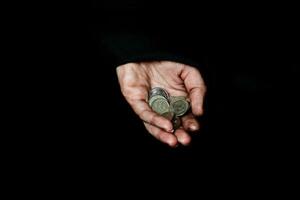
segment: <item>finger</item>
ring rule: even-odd
[[[194,115],[191,113],[189,113],[189,114],[182,117],[182,124],[184,129],[190,131],[195,131],[199,130],[200,126]]]
[[[201,76],[199,71],[195,68],[187,66],[186,66],[183,71],[181,75],[181,77],[184,81],[185,86],[189,94],[190,99],[191,101],[191,105],[192,111],[194,115],[198,116],[203,114],[203,102],[206,89],[204,82]]]
[[[167,119],[161,116],[154,112],[144,100],[136,100],[129,102],[133,109],[143,121],[155,126],[163,129],[168,132],[173,132],[173,127],[171,122]]]
[[[122,92],[126,99],[133,109],[136,114],[144,121],[148,123],[163,129],[169,132],[173,132],[173,130],[172,123],[168,120],[154,112],[150,107],[146,101],[147,95],[148,95],[146,87],[126,87],[125,89],[124,87]]]
[[[191,137],[190,136],[183,128],[180,128],[176,130],[175,133],[175,134],[177,138],[178,142],[185,146],[189,145],[191,141]]]
[[[167,144],[172,147],[176,147],[178,142],[177,139],[173,134],[166,132],[163,130],[157,127],[147,123],[144,123],[145,126],[149,133],[155,137],[157,139],[162,142]]]

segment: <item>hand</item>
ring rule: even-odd
[[[178,63],[166,61],[159,62],[152,62],[130,63],[117,67],[117,74],[122,93],[137,115],[142,119],[147,130],[156,138],[172,147],[176,147],[180,143],[184,145],[189,145],[191,138],[187,131],[197,131],[199,128],[199,124],[195,117],[203,114],[203,101],[206,89],[204,82],[199,72],[196,68],[186,65]],[[163,88],[172,96],[185,96],[190,99],[191,107],[192,112],[183,117],[182,118],[182,127],[178,129],[174,132],[171,122],[167,119],[154,112],[147,103],[148,93],[153,87],[159,87]]]

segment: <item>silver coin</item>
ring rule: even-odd
[[[150,99],[154,96],[155,96],[159,95],[165,97],[163,98],[169,99],[169,95],[167,91],[162,88],[158,87],[155,87],[154,89],[153,87],[149,93],[149,99]]]
[[[175,114],[177,116],[182,116],[188,111],[189,107],[189,102],[184,98],[186,97],[174,97],[170,98],[170,105],[171,109]]]
[[[173,102],[179,100],[184,100],[188,99],[184,96],[170,96],[169,99],[170,102]]]
[[[172,121],[174,117],[174,113],[169,111],[168,112],[162,113],[161,116],[162,116],[171,121]]]
[[[163,99],[167,101],[168,101],[164,96],[158,95],[154,95],[156,96],[152,96],[148,101],[149,105],[152,106],[153,102],[158,99]]]
[[[160,97],[158,98],[150,99],[151,101],[150,106],[152,109],[154,111],[159,114],[163,114],[164,113],[169,112],[170,108],[168,100],[164,98]]]

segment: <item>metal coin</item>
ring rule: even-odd
[[[171,98],[170,99],[170,103],[171,109],[175,114],[177,116],[181,116],[183,115],[188,111],[189,107],[189,103],[185,98],[181,97],[173,97]]]
[[[163,98],[156,98],[153,100],[151,100],[150,106],[152,109],[154,111],[159,114],[165,113],[169,111],[170,108],[167,99]]]
[[[170,102],[178,100],[184,100],[188,99],[184,96],[170,96],[169,100]]]
[[[149,93],[149,99],[153,97],[154,96],[160,95],[161,96],[166,97],[164,98],[169,99],[169,95],[167,91],[162,88],[158,87],[155,87],[154,89],[153,87]]]
[[[172,121],[172,120],[174,117],[174,113],[172,112],[164,112],[166,113],[162,113],[161,116],[162,116],[171,121]]]
[[[164,96],[158,95],[154,95],[156,96],[152,96],[148,101],[149,105],[151,106],[155,100],[159,99],[163,99],[168,101]]]

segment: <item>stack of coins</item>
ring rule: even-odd
[[[181,121],[180,117],[184,115],[188,111],[190,107],[189,103],[184,96],[169,96],[169,94],[163,89],[158,87],[154,87],[149,93],[149,97],[148,102],[153,111],[168,119],[172,122],[174,130],[179,128],[181,125]]]
[[[153,110],[154,111],[159,114],[163,114],[164,113],[169,112],[170,107],[168,99],[169,99],[169,96],[167,92],[161,88],[154,88],[150,91],[149,96],[149,104],[150,106]]]

